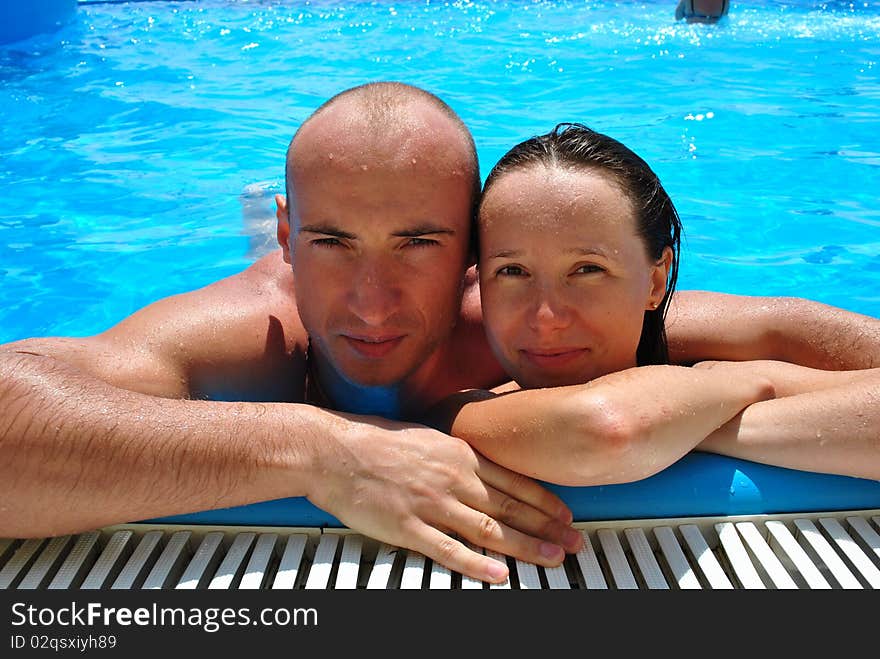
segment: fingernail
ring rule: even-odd
[[[567,525],[572,523],[573,519],[573,515],[571,510],[567,507],[563,507],[563,509],[559,512],[558,517],[563,523]]]
[[[563,548],[551,543],[546,542],[542,542],[540,546],[540,552],[542,556],[549,559],[561,561],[564,557],[564,552]]]
[[[567,549],[573,552],[577,551],[581,548],[582,542],[582,534],[576,530],[568,528],[564,534],[564,544]]]
[[[493,560],[487,567],[487,573],[491,581],[500,581],[507,577],[509,572],[507,567]]]

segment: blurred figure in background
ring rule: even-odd
[[[686,19],[688,23],[698,22],[705,23],[715,23],[722,17],[727,15],[729,7],[729,0],[680,0],[677,6],[675,16],[676,20]]]
[[[274,196],[283,189],[283,185],[273,181],[261,181],[246,185],[239,197],[242,209],[243,232],[248,238],[247,260],[254,261],[277,249],[277,241],[276,232],[277,220],[275,216]]]

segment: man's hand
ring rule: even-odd
[[[463,441],[423,426],[399,423],[371,417],[364,423],[355,422],[350,432],[320,456],[309,499],[348,526],[383,542],[415,550],[455,571],[488,582],[502,582],[508,575],[507,565],[469,549],[456,536],[483,547],[530,562],[546,566],[560,565],[566,552],[576,552],[583,542],[580,534],[570,526],[573,514],[557,496],[530,479],[487,460]]]

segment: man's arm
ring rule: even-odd
[[[747,405],[774,396],[768,379],[743,373],[732,375],[677,366],[645,366],[607,375],[584,385],[510,392],[500,395],[480,391],[462,392],[429,412],[429,423],[462,438],[493,461],[530,476],[565,485],[592,485],[627,482],[642,479],[672,464]]]
[[[691,364],[705,360],[779,360],[824,370],[850,370],[880,367],[880,319],[859,314],[801,298],[755,297],[698,291],[677,291],[673,296],[666,323],[671,362],[679,364]]]
[[[491,582],[499,579],[496,562],[473,552],[444,534],[453,531],[478,544],[545,565],[559,564],[562,549],[542,546],[539,536],[552,538],[574,550],[573,539],[562,540],[570,514],[559,499],[530,481],[482,458],[461,441],[424,427],[334,413],[310,405],[200,401],[159,398],[117,388],[82,374],[55,359],[22,355],[17,359],[5,351],[0,360],[0,406],[4,411],[0,443],[0,536],[27,537],[72,533],[109,524],[292,496],[304,496],[351,527],[392,544],[416,549],[456,570]]]
[[[875,479],[880,479],[880,368],[852,371],[824,371],[771,361],[736,363],[703,363],[696,366],[735,374],[749,372],[769,378],[774,384],[778,395],[776,399],[753,404],[722,426],[699,445],[697,449],[789,468]]]
[[[150,305],[102,335],[81,339],[30,339],[0,347],[0,536],[37,536],[79,531],[109,524],[291,496],[306,496],[348,525],[375,538],[417,550],[459,572],[496,582],[507,567],[466,548],[453,534],[498,551],[544,565],[559,564],[563,551],[542,541],[577,549],[567,527],[571,514],[557,497],[528,479],[489,462],[461,441],[424,427],[340,414],[301,404],[192,400],[211,390],[228,389],[239,400],[301,395],[303,371],[295,356],[303,342],[294,305],[258,267],[207,288]]]

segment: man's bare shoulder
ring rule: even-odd
[[[491,388],[509,379],[494,356],[488,342],[483,323],[479,287],[475,271],[472,267],[468,272],[465,281],[460,317],[453,334],[450,349],[454,354],[449,357],[449,362],[457,367],[453,375],[458,389],[479,388]]]
[[[276,294],[282,296],[293,295],[293,279],[290,266],[283,261],[282,253],[279,249],[263,256],[243,270],[219,280],[193,292],[194,293],[202,292],[211,297],[229,294],[238,294],[248,290],[260,294]]]
[[[279,396],[277,381],[294,382],[301,376],[306,335],[297,311],[293,275],[278,250],[263,257],[242,271],[201,288],[162,299],[135,313],[104,333],[100,338],[122,349],[148,345],[154,358],[168,365],[168,369],[186,382],[190,395],[200,397],[262,398]],[[291,398],[285,383],[283,399]],[[265,389],[274,393],[255,393]]]
[[[279,250],[262,258],[242,271],[224,278],[200,288],[178,294],[159,300],[130,316],[108,332],[120,332],[139,331],[145,323],[156,329],[197,327],[202,332],[207,325],[215,326],[215,333],[221,337],[225,335],[223,327],[227,327],[229,331],[240,330],[252,322],[263,324],[270,315],[276,317],[286,325],[295,318],[298,325],[295,290],[291,270],[284,263]]]

